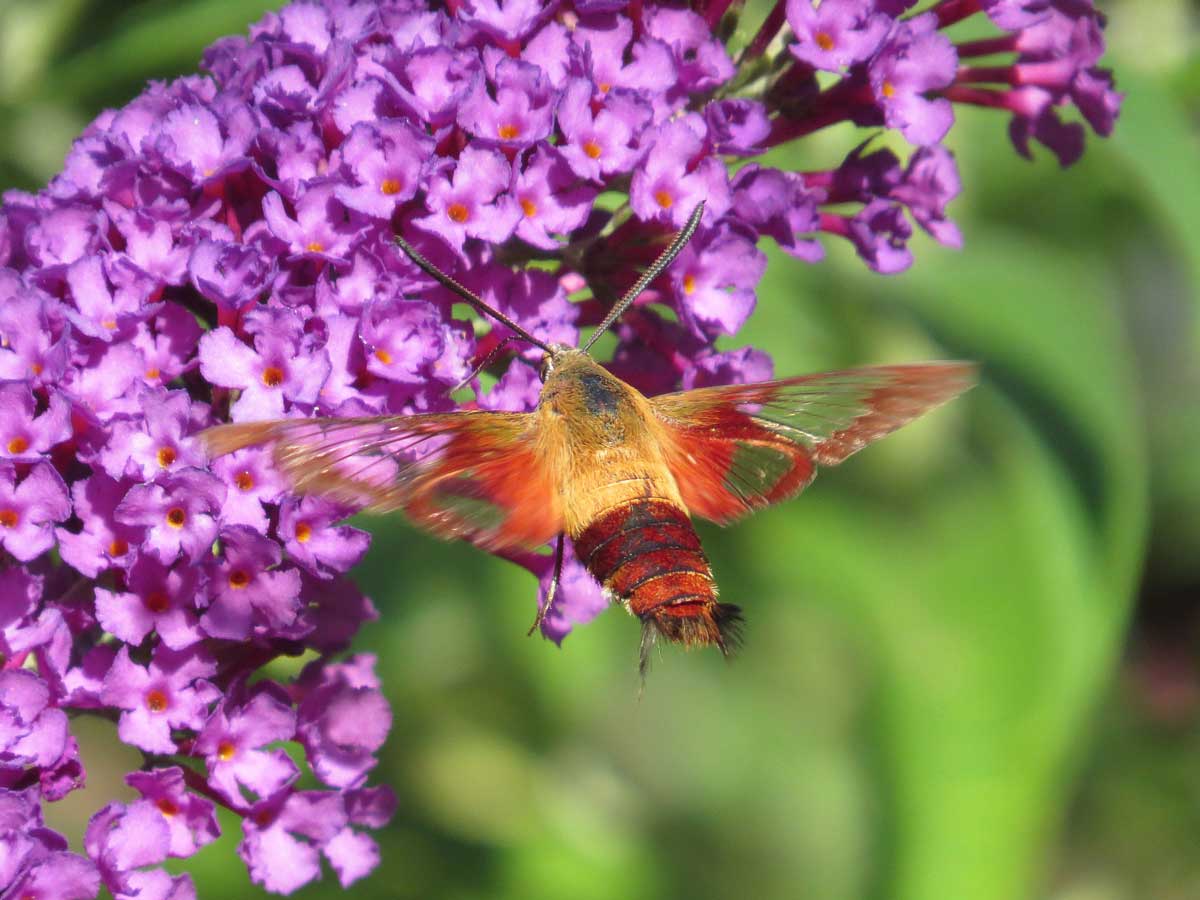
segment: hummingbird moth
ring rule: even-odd
[[[532,632],[550,609],[561,573],[564,539],[570,537],[577,557],[607,593],[642,621],[641,668],[644,673],[658,637],[690,646],[715,644],[726,655],[737,645],[740,607],[718,601],[716,585],[691,517],[727,524],[757,509],[795,496],[812,481],[819,466],[835,464],[972,386],[975,366],[957,361],[861,368],[758,383],[704,388],[647,397],[594,362],[587,351],[650,282],[667,268],[694,232],[704,209],[701,203],[670,244],[614,306],[588,342],[577,348],[543,342],[434,266],[399,236],[396,240],[413,262],[438,282],[542,351],[540,400],[533,412],[517,413],[479,410],[412,415],[295,419],[220,425],[201,434],[211,456],[255,445],[271,445],[275,464],[297,492],[316,494],[375,513],[403,512],[412,522],[443,538],[460,538],[492,551],[538,548],[555,541],[554,575]]]

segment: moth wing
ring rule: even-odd
[[[223,425],[208,429],[200,435],[212,457],[249,446],[270,445],[276,465],[297,492],[318,495],[374,513],[403,512],[413,522],[442,538],[464,538],[490,550],[544,545],[562,530],[561,506],[552,473],[537,451],[536,418],[530,414],[480,411],[438,414],[345,418],[315,418]]]
[[[664,455],[690,513],[723,524],[764,506],[793,497],[811,482],[819,465],[833,465],[973,386],[976,369],[970,363],[951,362],[862,368],[752,384],[694,389],[649,399],[661,425]]]

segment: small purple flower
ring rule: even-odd
[[[823,0],[817,5],[811,0],[786,0],[787,20],[797,38],[797,43],[790,46],[791,54],[817,69],[839,71],[853,64],[864,62],[873,55],[887,35],[892,25],[891,18],[872,8],[875,4],[852,0]]]
[[[732,334],[737,332],[753,310],[755,299],[754,287],[766,269],[766,256],[743,237],[730,231],[715,231],[689,244],[680,255],[670,274],[678,307],[684,319],[692,322],[702,330]]]
[[[382,747],[391,726],[391,712],[375,674],[373,657],[358,656],[336,666],[310,665],[302,674],[299,682],[306,695],[300,705],[296,731],[299,739],[305,747],[314,772],[325,784],[340,788],[360,787],[377,761],[375,755]]]
[[[126,776],[126,782],[140,794],[142,798],[156,808],[167,824],[169,835],[168,856],[186,859],[217,838],[220,834],[213,803],[186,790],[182,768],[170,767],[145,771],[133,772]]]
[[[540,68],[517,60],[504,59],[496,66],[493,85],[485,84],[482,73],[477,74],[474,85],[459,108],[458,121],[462,127],[485,143],[505,147],[526,147],[546,138],[550,132],[557,95]]]
[[[192,406],[186,394],[178,391],[167,392],[161,391],[146,391],[142,396],[143,419],[136,422],[120,422],[115,427],[109,445],[101,454],[101,462],[110,476],[118,480],[125,478],[152,480],[165,473],[176,473],[185,468],[203,466],[204,455],[195,439],[186,436],[191,424]]]
[[[633,26],[629,18],[617,17],[614,22],[601,20],[594,25],[580,24],[572,33],[572,43],[586,59],[591,79],[601,94],[608,94],[618,90],[629,91],[644,98],[665,112],[674,104],[663,95],[663,85],[675,85],[679,77],[670,45],[654,38],[644,37],[632,42]]]
[[[201,626],[208,635],[231,640],[245,640],[257,625],[274,631],[294,624],[299,613],[300,575],[295,569],[276,569],[283,557],[278,544],[244,526],[232,526],[221,533],[222,558],[210,564],[209,589],[212,599],[201,619]]]
[[[683,96],[713,89],[729,80],[734,74],[735,68],[723,44],[713,34],[712,30],[703,17],[690,9],[679,9],[668,6],[657,6],[646,10],[644,22],[647,35],[664,43],[671,49],[676,67],[676,83],[667,88],[668,98],[677,94]]]
[[[316,577],[329,578],[348,571],[362,559],[368,548],[370,539],[368,533],[352,527],[334,525],[345,516],[344,510],[318,498],[308,497],[295,501],[287,501],[281,506],[278,531],[289,557]]]
[[[752,226],[759,234],[771,237],[787,253],[808,262],[817,262],[824,258],[824,250],[815,239],[801,236],[815,233],[819,228],[818,204],[821,196],[805,186],[803,178],[795,173],[766,168],[751,163],[739,170],[732,183],[732,209],[739,220]]]
[[[912,229],[905,218],[899,205],[877,197],[869,203],[858,213],[852,217],[842,217],[825,214],[822,218],[823,229],[849,238],[859,254],[872,269],[882,274],[893,274],[907,269],[912,264],[912,254],[906,245],[912,234]]]
[[[256,129],[255,117],[248,107],[240,105],[215,111],[203,104],[192,103],[183,105],[167,114],[157,131],[155,149],[170,166],[197,185],[223,177],[249,164],[248,151]]]
[[[119,215],[114,222],[124,239],[125,251],[116,257],[110,277],[127,291],[134,285],[147,291],[149,300],[157,299],[156,293],[164,284],[177,285],[185,280],[189,253],[188,248],[177,245],[171,226],[168,222],[154,218],[142,211]]]
[[[190,566],[175,566],[168,568],[149,556],[144,556],[134,563],[127,576],[128,591],[114,592],[99,587],[95,589],[96,618],[106,631],[132,646],[140,645],[151,630],[155,632],[166,646],[175,650],[182,650],[201,640],[203,635],[197,625],[195,601],[200,582],[197,570]]]
[[[434,305],[422,300],[387,299],[374,302],[365,309],[361,324],[361,340],[366,353],[366,369],[378,378],[410,384],[426,382],[436,370],[451,382],[461,377],[464,360],[455,358],[453,342],[443,317]]]
[[[596,112],[592,108],[593,85],[590,81],[579,79],[571,82],[566,91],[558,113],[558,123],[567,141],[561,147],[562,156],[578,176],[599,183],[606,176],[631,171],[641,154],[637,141],[653,117],[652,107],[633,96],[623,92],[609,94]]]
[[[689,163],[701,153],[708,130],[699,116],[689,115],[659,127],[643,164],[634,173],[630,190],[630,203],[635,213],[643,219],[664,221],[674,227],[681,227],[695,206],[702,201],[706,202],[705,221],[716,220],[729,206],[728,177],[724,167],[715,158],[705,157],[693,170]]]
[[[16,898],[33,898],[51,900],[93,900],[100,886],[100,878],[93,864],[77,854],[59,851],[45,854],[22,870],[13,880],[5,882],[9,895]]]
[[[31,386],[60,384],[68,362],[69,345],[64,330],[66,319],[64,306],[36,291],[29,291],[19,284],[3,278],[5,270],[0,270],[0,378],[16,381],[28,380]]]
[[[253,338],[253,347],[242,342],[229,327],[221,327],[209,332],[200,341],[199,354],[201,373],[213,383],[242,390],[232,410],[234,421],[248,421],[282,417],[285,403],[315,404],[321,386],[329,372],[329,362],[322,351],[302,349],[302,325],[295,313],[280,309],[261,309],[246,315],[246,330]]]
[[[192,648],[180,652],[163,647],[156,649],[148,668],[131,661],[128,648],[122,646],[103,681],[100,697],[104,703],[123,710],[118,723],[118,733],[121,739],[149,753],[170,754],[179,750],[171,735],[172,729],[199,729],[207,717],[209,707],[220,695],[220,691],[205,679],[215,674],[215,665],[204,651]]]
[[[542,384],[534,366],[515,364],[509,366],[490,391],[479,398],[478,402],[481,408],[500,411],[525,412],[532,410],[536,405],[540,397]]]
[[[299,771],[283,749],[262,749],[272,742],[292,740],[296,732],[296,715],[286,694],[271,684],[260,684],[255,687],[249,697],[236,704],[224,702],[216,708],[197,736],[194,751],[206,758],[210,784],[231,802],[239,806],[247,804],[247,791],[260,800],[271,798],[299,777]]]
[[[37,674],[26,670],[7,670],[0,673],[0,774],[7,782],[10,772],[20,776],[28,767],[39,768],[50,767],[59,761],[68,750],[68,725],[65,713],[52,705],[49,687]]]
[[[256,246],[212,240],[203,240],[194,247],[189,258],[188,271],[191,283],[201,295],[225,308],[235,310],[257,302],[261,293],[266,290],[275,273],[275,267],[269,256]]]
[[[67,281],[74,307],[66,311],[67,318],[81,333],[108,343],[123,329],[152,313],[155,307],[146,305],[153,286],[148,280],[137,278],[124,279],[124,285],[110,284],[110,278],[105,272],[99,257],[86,257],[71,265],[67,271]]]
[[[69,405],[60,393],[52,393],[45,409],[38,413],[33,395],[25,385],[14,382],[0,385],[0,458],[24,462],[35,461],[71,436],[70,413]]]
[[[940,146],[920,148],[911,158],[901,183],[892,188],[890,195],[906,205],[919,225],[942,244],[956,249],[962,246],[962,237],[958,227],[945,216],[946,205],[961,192],[961,181],[952,154]]]
[[[70,514],[71,508],[66,486],[54,467],[44,463],[35,464],[18,484],[16,472],[11,464],[0,462],[0,544],[17,559],[26,562],[40,555],[54,544],[53,524],[65,520]]]
[[[712,102],[705,109],[705,120],[711,140],[716,150],[722,153],[749,156],[762,152],[771,129],[767,108],[761,103],[746,100],[731,99]]]
[[[221,510],[223,522],[232,525],[237,524],[246,525],[260,532],[267,531],[267,516],[263,505],[277,502],[284,491],[285,482],[273,464],[269,450],[262,448],[249,448],[217,459],[212,462],[212,471],[223,479],[226,486],[226,498]]]
[[[351,178],[350,185],[338,185],[335,190],[337,198],[348,208],[376,218],[390,219],[399,205],[413,197],[418,188],[422,167],[432,154],[433,143],[406,123],[395,121],[387,121],[377,125],[365,123],[356,125],[342,145],[341,159]]]
[[[144,361],[138,350],[128,343],[114,343],[101,352],[90,354],[91,360],[66,386],[65,392],[75,402],[77,410],[103,424],[110,422],[114,417],[134,414],[139,409],[133,388],[143,382],[145,372]]]
[[[515,40],[525,35],[540,21],[554,11],[558,4],[558,0],[547,2],[540,0],[463,0],[461,11],[463,20],[503,40]]]
[[[238,850],[249,870],[252,880],[270,891],[288,894],[320,876],[320,851],[342,831],[348,820],[340,797],[332,793],[313,791],[299,791],[263,801],[252,808],[244,820],[245,837]]]
[[[287,212],[283,198],[277,193],[270,193],[263,199],[263,216],[272,234],[286,245],[289,253],[294,257],[338,262],[346,258],[353,240],[361,229],[353,217],[347,216],[335,194],[333,184],[316,184],[294,201],[294,217]]]
[[[62,527],[55,529],[60,551],[64,561],[86,576],[94,578],[102,571],[111,567],[126,568],[136,560],[145,528],[117,521],[115,511],[127,492],[128,486],[112,479],[100,472],[86,479],[74,482],[71,489],[74,513],[83,523],[83,530],[76,533]]]
[[[139,801],[127,806],[120,803],[111,803],[93,816],[89,823],[84,842],[89,855],[97,863],[104,886],[118,899],[154,896],[142,890],[149,885],[144,877],[145,867],[157,865],[165,860],[170,849],[171,835],[169,827],[157,807],[150,802]]]
[[[531,245],[544,249],[557,249],[561,243],[553,235],[566,235],[576,230],[587,220],[596,194],[595,190],[579,184],[563,156],[551,148],[538,148],[517,178],[513,192],[523,214],[516,231],[517,236]]]
[[[926,93],[949,85],[954,80],[957,64],[957,55],[951,42],[937,31],[937,16],[926,14],[906,21],[895,29],[869,68],[871,86],[888,126],[899,130],[910,143],[923,146],[936,143],[944,137],[954,120],[951,102],[943,98],[927,99]]]
[[[217,533],[217,517],[226,492],[224,484],[212,475],[197,469],[186,469],[176,474],[166,476],[156,483],[136,485],[130,489],[114,512],[117,522],[147,528],[144,549],[165,563],[170,563],[182,554],[189,560],[199,560],[210,550]]]
[[[195,367],[194,352],[202,333],[193,316],[179,307],[163,305],[154,317],[139,324],[130,342],[141,354],[143,361],[143,378],[146,385],[160,388]]]
[[[464,241],[470,236],[491,243],[500,243],[513,234],[522,212],[508,191],[511,179],[511,166],[496,152],[468,147],[461,155],[452,169],[444,165],[433,175],[427,200],[431,213],[413,222],[421,228],[439,236],[462,256]]]

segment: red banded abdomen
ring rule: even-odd
[[[717,589],[698,537],[686,512],[670,501],[658,499],[634,499],[604,511],[573,541],[577,558],[610,593],[646,624],[654,625],[662,636],[688,644],[717,644],[726,650],[728,633],[738,618],[737,608],[717,603]]]

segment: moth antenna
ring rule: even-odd
[[[704,211],[705,204],[702,200],[692,211],[683,227],[675,236],[670,244],[627,291],[613,307],[600,325],[581,349],[586,353],[600,336],[605,333],[647,286],[672,263],[696,231]]]
[[[395,242],[416,265],[432,278],[480,311],[490,316],[511,330],[520,338],[548,353],[553,353],[551,347],[533,336],[510,318],[485,302],[477,295],[448,275],[444,273],[420,253],[400,235],[394,235]]]
[[[495,348],[491,350],[480,364],[474,368],[470,374],[456,385],[451,391],[451,393],[469,385],[472,380],[495,359],[507,344],[520,339],[518,336],[510,335],[500,341]]]

